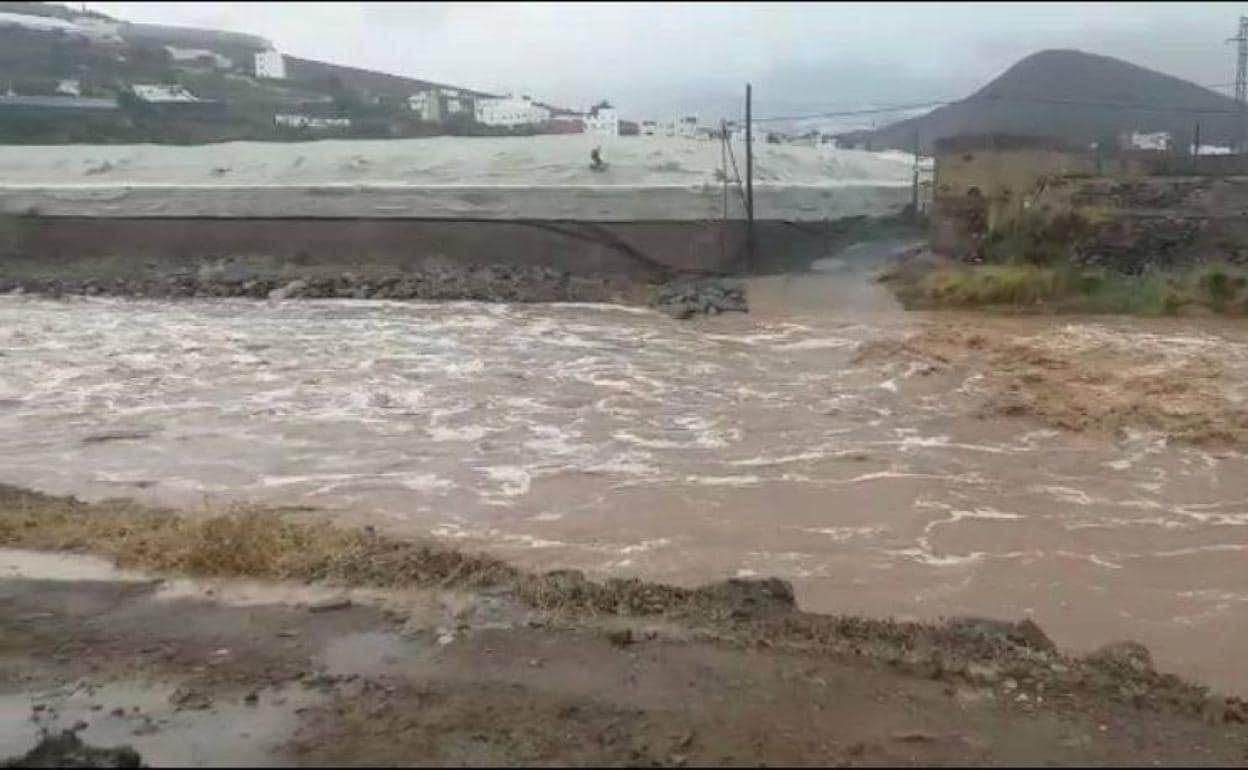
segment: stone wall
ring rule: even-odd
[[[1233,173],[1248,168],[1248,160],[1242,156],[1179,158],[1158,153],[1125,153],[1110,157],[1052,147],[1010,146],[1003,147],[947,146],[936,157],[936,194],[930,219],[930,240],[933,251],[973,261],[1021,258],[1043,262],[1064,256],[1077,264],[1102,266],[1127,272],[1174,267],[1201,261],[1245,261],[1248,257],[1248,175]],[[1182,173],[1184,164],[1203,173]]]

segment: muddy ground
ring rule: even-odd
[[[95,555],[0,549],[0,756],[22,757],[45,734],[73,731],[88,747],[134,747],[149,765],[297,764],[304,765],[951,765],[1242,765],[1248,758],[1248,705],[1154,671],[1145,648],[1119,644],[1082,659],[1060,653],[1035,624],[963,619],[935,626],[803,613],[782,581],[730,581],[694,591],[629,581],[587,582],[575,574],[502,572],[469,588],[439,567],[403,586],[336,585],[177,577],[121,569]],[[7,491],[0,502],[12,508],[45,498]]]

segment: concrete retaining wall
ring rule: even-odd
[[[367,219],[290,219],[78,218],[8,217],[0,227],[0,276],[45,276],[89,273],[113,279],[155,270],[183,270],[227,257],[263,275],[338,275],[347,270],[376,274],[419,271],[431,264],[487,265],[492,264],[546,267],[579,275],[616,275],[643,281],[662,280],[674,274],[726,274],[745,269],[745,226],[739,222],[644,222],[622,223]]]

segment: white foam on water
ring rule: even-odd
[[[541,424],[530,424],[528,429],[540,437],[524,441],[524,446],[529,450],[543,455],[560,457],[583,454],[587,447],[575,441],[580,435],[574,431],[570,431],[555,425]]]
[[[649,453],[633,451],[627,451],[613,455],[607,460],[582,466],[580,470],[587,473],[613,474],[646,478],[656,476],[660,471],[653,463],[653,456]]]
[[[754,486],[759,484],[763,481],[760,477],[752,475],[738,476],[704,476],[690,475],[685,477],[685,483],[702,486],[715,486],[738,487]]]
[[[816,338],[775,345],[773,349],[784,351],[805,351],[812,350],[845,349],[857,345],[854,341],[841,338]]]
[[[1104,558],[1093,553],[1086,553],[1074,552],[1067,550],[1059,550],[1052,552],[1055,556],[1083,561],[1107,569],[1118,570],[1123,569],[1123,565]]]
[[[1155,551],[1147,553],[1125,555],[1125,558],[1167,558],[1189,556],[1209,553],[1230,552],[1243,552],[1248,551],[1248,543],[1240,544],[1222,543],[1224,544],[1214,544],[1169,550]]]
[[[643,541],[639,543],[617,547],[616,552],[623,555],[629,555],[649,552],[670,546],[673,541],[669,538],[658,538]]]
[[[999,511],[990,507],[982,507],[970,510],[952,510],[950,522],[955,522],[961,520],[970,520],[974,519],[985,520],[1020,520],[1027,517],[1017,513]]]
[[[976,473],[956,474],[934,474],[888,470],[864,473],[842,481],[830,481],[825,483],[842,484],[856,484],[875,481],[895,479],[920,479],[948,481],[963,484],[979,485],[984,483],[983,478]]]
[[[530,492],[532,477],[529,471],[519,466],[495,466],[482,469],[489,479],[499,484],[498,493],[506,497],[516,497],[526,495]]]
[[[433,425],[426,428],[426,432],[430,439],[436,442],[474,442],[480,440],[490,433],[490,429],[481,425],[472,424],[464,426],[452,427]]]
[[[420,473],[409,475],[405,475],[399,478],[398,483],[406,489],[428,493],[444,493],[456,489],[457,485],[452,480],[443,478],[431,473]]]
[[[1059,486],[1049,485],[1037,485],[1030,487],[1030,491],[1042,492],[1047,493],[1062,502],[1077,505],[1085,506],[1093,504],[1094,500],[1087,493],[1082,490]]]
[[[767,467],[812,461],[822,459],[829,455],[819,449],[795,454],[772,457],[762,456],[730,461],[729,465],[747,467]]]
[[[835,542],[841,543],[862,538],[874,537],[888,530],[888,527],[859,526],[861,527],[836,527],[814,528],[802,528],[803,532],[823,535]]]
[[[961,555],[951,555],[937,556],[924,549],[918,548],[886,550],[884,553],[933,567],[961,567],[975,564],[987,558],[1008,558],[1022,554],[990,554],[986,552],[976,551]]]

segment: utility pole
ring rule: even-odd
[[[721,142],[721,171],[723,184],[722,191],[723,220],[727,223],[728,215],[728,184],[727,169],[728,165],[727,156],[727,145],[729,138],[726,120],[721,119],[720,144]]]
[[[721,119],[720,141],[721,147],[721,173],[723,182],[722,191],[722,213],[723,219],[719,231],[720,253],[721,264],[725,261],[726,252],[725,241],[728,229],[728,179],[727,175],[728,161],[728,147],[729,137],[726,119]]]
[[[1230,38],[1225,42],[1237,42],[1237,64],[1235,88],[1235,99],[1239,105],[1239,118],[1235,131],[1235,145],[1237,150],[1242,151],[1244,146],[1246,119],[1246,109],[1248,109],[1248,16],[1240,16],[1237,36]]]
[[[745,112],[746,130],[746,192],[747,236],[747,255],[748,263],[752,268],[755,244],[754,237],[754,201],[752,177],[753,173],[752,140],[752,85],[747,83],[746,90]]]
[[[911,209],[912,207],[912,219],[916,223],[920,222],[919,201],[919,177],[920,155],[919,134],[916,128],[913,138],[913,171],[912,194]]]
[[[749,248],[750,263],[754,261],[754,104],[754,89],[749,84],[745,84],[745,215],[746,229],[745,234],[746,244]]]

